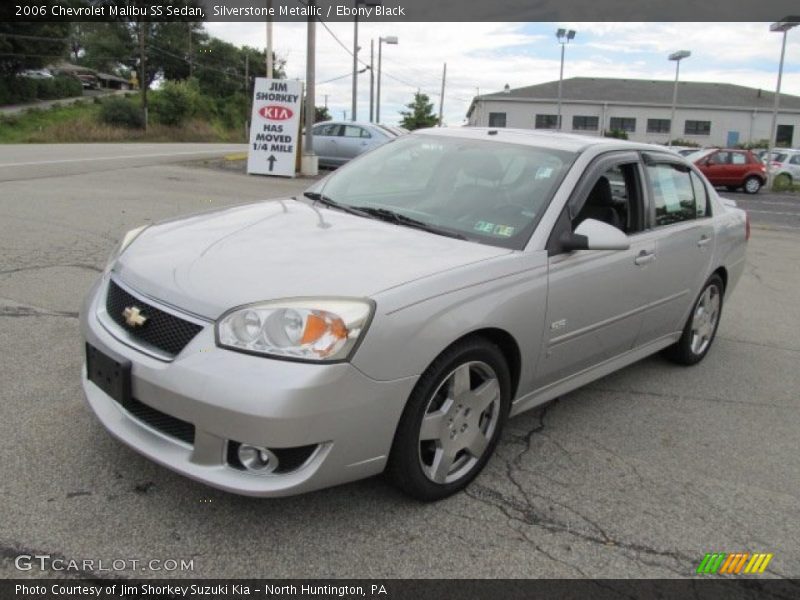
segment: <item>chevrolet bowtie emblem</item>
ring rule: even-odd
[[[148,319],[145,315],[143,315],[138,307],[135,306],[131,307],[126,307],[122,314],[127,325],[133,328],[143,326]]]

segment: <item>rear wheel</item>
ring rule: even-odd
[[[774,185],[779,188],[784,189],[790,188],[792,185],[792,177],[787,173],[782,173],[775,178]]]
[[[743,186],[746,193],[751,194],[755,194],[759,191],[762,186],[762,182],[761,179],[755,176],[751,176],[746,179]]]
[[[422,501],[432,501],[446,497],[464,488],[483,468],[493,452],[509,411],[511,390],[509,370],[503,355],[497,346],[482,338],[474,338],[457,343],[437,358],[421,377],[410,397],[395,436],[387,471],[390,478],[404,492]]]
[[[699,363],[708,352],[715,337],[721,314],[724,288],[721,278],[715,274],[708,280],[696,302],[678,342],[664,351],[665,356],[676,363],[686,365],[693,365]]]

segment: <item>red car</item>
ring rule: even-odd
[[[714,186],[725,186],[730,192],[742,187],[746,193],[756,194],[766,182],[767,178],[765,165],[750,151],[738,149],[712,149],[689,157]]]

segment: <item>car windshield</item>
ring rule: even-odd
[[[782,163],[786,161],[787,154],[783,153],[772,153],[771,156],[770,160],[776,162]]]
[[[548,148],[483,140],[417,134],[399,137],[345,166],[311,188],[307,195],[347,209],[358,208],[367,217],[388,219],[401,226],[422,226],[432,232],[513,249],[523,248],[576,155],[572,152]]]

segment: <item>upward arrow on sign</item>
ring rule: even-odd
[[[269,172],[273,171],[275,161],[277,160],[275,156],[271,154],[267,160],[269,163]]]

